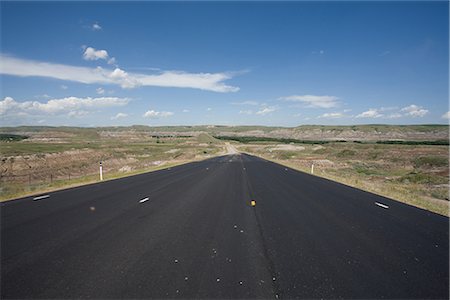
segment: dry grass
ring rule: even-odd
[[[104,132],[97,133],[86,130],[76,134],[63,134],[59,132],[39,133],[25,140],[14,142],[0,142],[1,155],[0,168],[0,201],[68,187],[97,182],[99,175],[99,162],[102,161],[105,179],[112,179],[155,170],[192,161],[203,159],[225,153],[225,144],[206,135],[187,137],[153,137],[147,134],[134,133],[120,134]]]
[[[117,129],[73,128],[53,128],[49,129],[25,128],[28,138],[24,140],[0,142],[0,200],[8,199],[67,187],[95,182],[98,180],[98,162],[103,161],[105,180],[159,169],[186,162],[203,159],[225,153],[225,144],[204,132],[195,132],[194,128],[186,128],[191,132],[181,132],[182,136],[173,137],[175,130],[157,138],[154,131],[147,131],[134,128]],[[280,142],[254,142],[243,144],[232,142],[241,151],[251,153],[305,172],[309,172],[311,164],[315,164],[315,175],[320,176],[381,195],[444,215],[449,216],[449,191],[448,146],[363,144],[350,142],[319,145],[303,144],[280,144]],[[229,128],[220,127],[207,130],[224,130]],[[167,131],[175,128],[161,128]]]
[[[283,150],[273,151],[275,144],[267,143],[253,143],[245,145],[241,144],[237,146],[239,150],[262,157],[304,172],[310,173],[312,164],[314,163],[314,175],[330,179],[354,187],[391,198],[401,202],[416,206],[442,215],[449,216],[449,181],[448,158],[449,151],[447,146],[380,145],[374,144],[342,143],[328,144],[324,146],[310,145],[302,145],[305,149],[297,151],[289,150]]]

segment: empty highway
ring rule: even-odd
[[[1,298],[264,298],[268,299],[311,298],[344,298],[348,299],[375,298],[449,298],[449,219],[445,217],[337,183],[302,173],[250,155],[234,154],[134,176],[1,203]],[[256,202],[255,208],[250,205],[251,199]]]

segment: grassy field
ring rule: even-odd
[[[111,179],[154,170],[192,161],[203,159],[224,153],[225,149],[224,143],[217,140],[205,133],[189,137],[163,137],[133,132],[126,132],[120,133],[86,129],[87,130],[70,130],[38,131],[38,134],[31,134],[25,139],[6,139],[0,142],[1,153],[0,170],[0,200],[5,200],[44,191],[99,181],[99,161],[103,164],[104,179]]]
[[[312,164],[314,164],[314,175],[323,177],[387,197],[444,215],[449,216],[449,177],[448,160],[449,150],[448,146],[434,145],[403,145],[389,144],[333,143],[318,145],[303,144],[299,143],[284,144],[264,142],[255,142],[244,144],[234,142],[236,147],[241,151],[256,155],[299,170],[310,173]]]

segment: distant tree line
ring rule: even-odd
[[[414,141],[394,140],[388,141],[390,140],[386,141],[378,141],[375,143],[380,144],[391,144],[410,145],[449,145],[449,140],[445,140],[425,141]]]
[[[0,141],[7,141],[9,142],[20,141],[28,138],[28,136],[12,134],[0,134]]]
[[[409,145],[449,145],[449,140],[422,141],[414,141],[394,140],[372,141],[363,141],[357,140],[353,141],[339,140],[303,140],[288,138],[259,137],[255,136],[214,136],[214,138],[222,140],[232,140],[237,141],[242,143],[259,142],[267,142],[290,143],[313,144],[343,143],[350,142],[364,144],[374,144],[372,143],[381,144],[386,144]]]
[[[217,139],[224,140],[231,140],[238,141],[242,143],[245,143],[261,141],[272,142],[287,143],[291,143],[314,144],[323,144],[339,142],[347,142],[344,140],[336,140],[332,141],[320,140],[303,140],[288,138],[277,138],[267,137],[245,136],[213,136]]]

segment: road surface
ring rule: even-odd
[[[36,199],[30,197],[1,203],[1,298],[289,298],[448,298],[449,281],[449,219],[445,217],[323,179],[305,174],[253,156],[236,154],[219,157],[154,172],[51,193]],[[251,199],[257,202],[255,208],[250,205]]]

